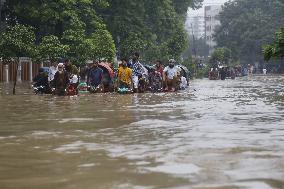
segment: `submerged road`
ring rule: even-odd
[[[5,86],[0,84],[0,163],[0,189],[7,189],[129,189],[151,189],[166,188],[173,189],[280,189],[284,189],[284,94],[282,90],[284,83],[284,77],[278,76],[254,76],[222,81],[197,80],[191,81],[189,90],[176,93],[142,94],[127,95],[105,94],[71,97],[38,96],[30,94],[12,96],[5,94]],[[20,93],[28,93],[27,89],[20,89]]]

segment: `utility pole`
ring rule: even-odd
[[[193,26],[191,22],[192,33],[193,39],[193,53],[196,60],[197,56],[196,47],[195,41],[195,38],[193,30]]]
[[[193,30],[193,26],[191,22],[192,33],[193,41],[193,51],[194,57],[193,62],[196,66],[197,69],[196,59],[197,59],[196,46],[195,42],[195,38]],[[197,74],[197,70],[196,68],[194,71],[194,76],[198,75]]]

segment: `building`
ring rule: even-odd
[[[218,16],[220,12],[222,9],[221,5],[213,5],[209,6],[205,6],[205,34],[206,42],[209,47],[209,54],[212,54],[214,50],[215,45],[216,47],[216,42],[215,42],[213,37],[215,29],[219,24],[220,26],[220,20],[219,22]]]
[[[0,0],[0,33],[4,31],[5,25],[5,16],[3,8],[4,8],[4,4],[6,0]]]
[[[196,39],[200,39],[200,38],[204,37],[205,33],[205,24],[204,17],[199,16],[195,16],[194,18],[193,16],[192,28],[193,32],[192,32]]]
[[[205,33],[205,28],[204,17],[202,16],[200,16],[196,15],[198,16],[189,17],[187,18],[186,25],[186,29],[188,32],[188,34],[191,38],[194,34],[195,39],[199,39],[203,37],[204,37]]]

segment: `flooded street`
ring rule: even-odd
[[[284,97],[283,93],[284,77],[276,76],[253,76],[224,81],[195,80],[190,83],[190,89],[179,93],[140,94],[128,95],[106,94],[72,97],[39,96],[28,94],[14,96],[10,95],[5,95],[7,86],[0,85],[0,151],[0,189],[7,189],[129,189],[154,189],[158,188],[201,189],[284,189]],[[27,89],[20,89],[17,93],[25,93],[32,92]]]

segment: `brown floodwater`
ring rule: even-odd
[[[177,189],[284,189],[284,76],[254,76],[222,81],[197,80],[191,81],[189,90],[176,93],[140,94],[127,95],[109,94],[102,94],[71,97],[62,97],[33,95],[27,84],[20,84],[17,90],[18,95],[11,96],[10,85],[0,83],[0,189],[7,189],[155,189],[160,188]]]

